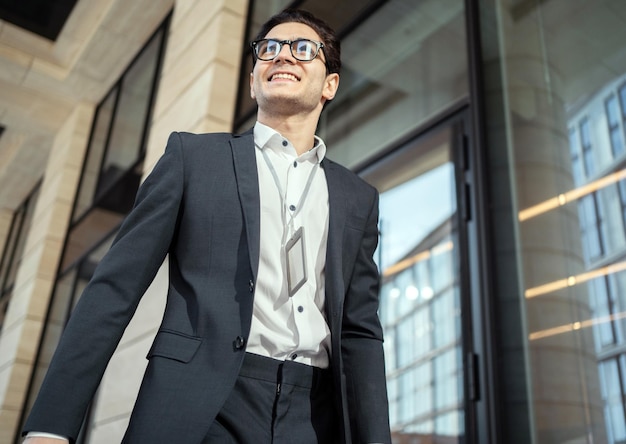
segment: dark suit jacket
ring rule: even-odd
[[[134,208],[125,220],[108,254],[103,258],[70,319],[24,430],[44,431],[76,438],[83,416],[111,356],[141,298],[165,258],[169,253],[169,288],[163,321],[148,355],[149,362],[125,438],[128,443],[200,443],[237,379],[251,323],[254,289],[259,260],[260,216],[259,192],[253,135],[251,130],[243,135],[172,133],[164,154],[139,190]],[[377,244],[378,195],[375,189],[341,166],[327,159],[322,162],[329,190],[329,227],[326,269],[326,313],[332,337],[332,365],[338,410],[341,414],[345,442],[390,442],[381,327],[377,314],[379,279],[372,257]]]

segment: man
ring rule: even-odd
[[[139,191],[135,207],[125,221],[109,253],[103,259],[70,319],[26,426],[28,444],[59,443],[59,437],[75,440],[84,414],[108,362],[139,301],[165,257],[169,253],[169,292],[164,318],[148,356],[149,362],[124,440],[130,443],[390,443],[381,328],[377,313],[379,280],[373,254],[377,244],[378,196],[376,190],[345,169],[324,158],[325,143],[314,134],[324,104],[335,96],[339,82],[340,59],[339,42],[327,24],[303,11],[287,10],[269,19],[252,44],[256,62],[250,77],[251,96],[259,103],[255,129],[237,137],[229,134],[200,135],[172,133],[166,151]]]

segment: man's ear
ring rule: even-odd
[[[322,97],[327,101],[331,100],[335,97],[339,84],[339,73],[332,73],[327,75],[325,81],[322,93]]]
[[[253,87],[254,81],[254,74],[252,73],[250,73],[250,77],[249,81],[250,87],[250,95],[252,99],[256,99],[254,91],[254,85]]]

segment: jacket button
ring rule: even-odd
[[[249,283],[249,288],[250,292],[253,292],[254,290],[254,284],[253,280],[250,280]]]
[[[240,350],[244,347],[245,343],[245,339],[241,336],[237,336],[235,340],[233,342],[234,347],[236,350]]]

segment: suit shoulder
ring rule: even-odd
[[[346,167],[331,160],[327,158],[324,161],[332,168],[333,168],[346,180],[359,190],[362,191],[367,191],[371,192],[378,193],[377,189],[355,173]]]
[[[232,133],[203,133],[199,134],[186,132],[175,132],[180,138],[181,143],[185,147],[205,147],[227,142],[234,137]]]

